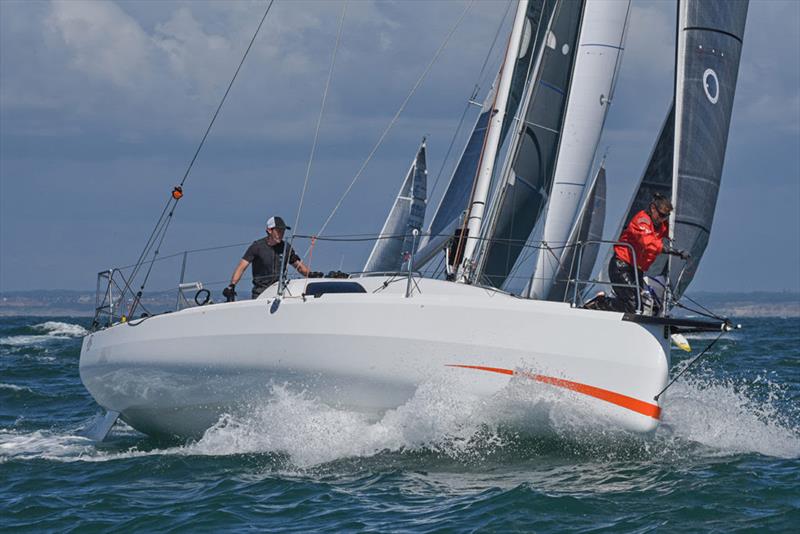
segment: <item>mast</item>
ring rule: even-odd
[[[467,238],[458,278],[462,282],[468,282],[471,275],[474,255],[477,247],[488,194],[499,147],[503,122],[505,116],[511,82],[526,18],[528,0],[520,0],[517,9],[501,73],[491,117],[489,122],[486,140],[481,160],[481,164],[469,206],[466,227]]]
[[[676,28],[676,37],[673,106],[674,111],[673,120],[674,135],[673,140],[673,153],[671,187],[671,201],[673,208],[668,221],[668,240],[670,244],[674,243],[676,219],[677,214],[674,208],[677,204],[678,175],[679,159],[681,155],[679,150],[680,142],[680,129],[682,125],[683,99],[679,97],[683,90],[684,78],[681,73],[685,65],[685,42],[681,37],[681,29],[683,25],[683,13],[686,8],[686,2],[678,0],[677,5]],[[666,257],[665,275],[666,281],[661,315],[666,315],[671,307],[672,293],[670,281],[672,269],[672,255]]]

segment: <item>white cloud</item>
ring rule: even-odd
[[[113,3],[82,0],[58,1],[52,3],[51,13],[46,23],[61,36],[64,45],[71,51],[71,64],[79,70],[97,79],[108,81],[120,87],[131,87],[139,84],[140,80],[149,78],[152,72],[150,58],[154,48],[152,38],[145,33],[139,24]]]

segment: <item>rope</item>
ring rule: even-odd
[[[690,367],[707,353],[716,343],[722,336],[726,332],[722,331],[699,355],[694,358],[656,395],[653,400],[657,402],[660,396],[686,372]]]
[[[322,234],[344,201],[382,143],[389,132],[392,128],[410,100],[442,52],[456,30],[460,25],[468,11],[471,7],[475,0],[470,0],[458,19],[447,35],[442,43],[434,55],[389,123],[354,177],[321,227],[317,234]]]

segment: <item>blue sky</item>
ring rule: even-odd
[[[18,2],[0,1],[0,291],[41,288],[91,288],[98,270],[135,261],[171,188],[181,177],[259,19],[265,2],[170,2],[118,1]],[[194,168],[163,252],[250,241],[262,235],[264,222],[274,212],[294,221],[342,5],[340,1],[276,3]],[[750,8],[722,187],[711,240],[692,289],[717,291],[800,290],[800,34],[800,1],[752,0]],[[464,8],[466,2],[349,2],[312,175],[298,230],[302,233],[316,232]],[[472,5],[450,42],[332,221],[327,233],[377,233],[422,135],[428,135],[429,186],[433,184],[461,112],[477,80],[485,93],[497,67],[498,47],[483,78],[477,76],[505,10],[506,2],[479,1]],[[608,148],[609,212],[606,230],[612,234],[639,178],[669,104],[673,74],[675,3],[634,0],[625,59],[600,150]],[[367,256],[364,247],[318,243],[314,250],[313,269],[359,268]],[[235,247],[190,260],[189,277],[225,281],[243,251]],[[166,261],[153,282],[165,288],[175,284],[178,265]],[[428,210],[432,213],[454,162],[451,156]]]

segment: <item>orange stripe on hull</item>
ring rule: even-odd
[[[661,408],[657,405],[608,390],[580,383],[548,376],[523,372],[518,372],[508,369],[484,366],[450,364],[446,366],[452,367],[485,371],[508,375],[518,374],[536,381],[564,388],[584,394],[630,410],[655,419],[660,419]]]

